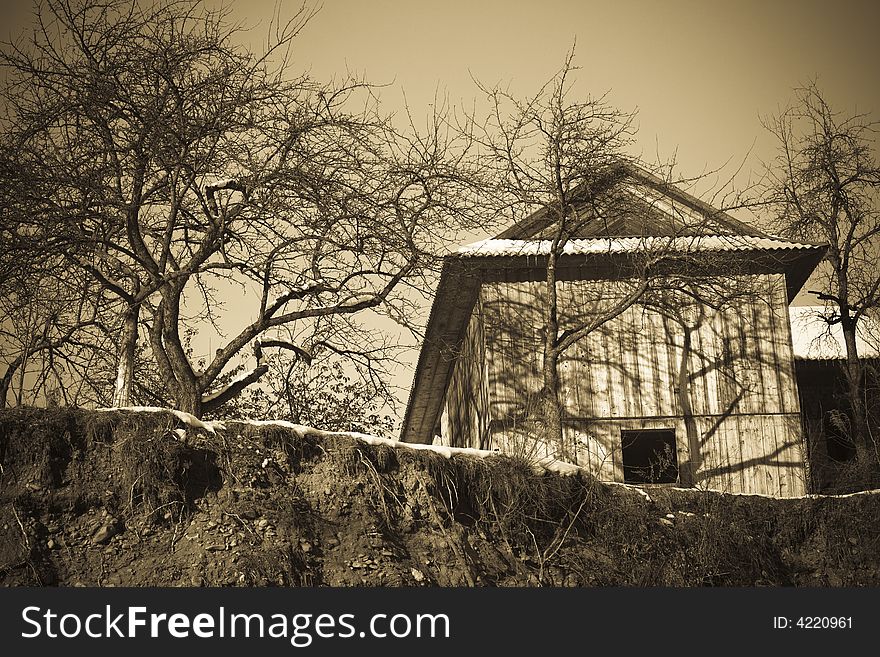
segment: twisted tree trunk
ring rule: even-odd
[[[135,357],[138,339],[139,305],[130,304],[123,317],[123,322],[117,358],[117,373],[112,402],[112,406],[117,407],[129,406],[131,402],[131,395],[134,373]]]

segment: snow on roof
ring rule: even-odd
[[[842,330],[840,324],[829,324],[821,317],[830,315],[830,311],[823,306],[790,306],[789,311],[795,359],[805,360],[832,360],[845,358],[846,350]],[[880,324],[872,317],[863,317],[857,330],[857,349],[860,356],[866,358],[880,358]]]
[[[707,252],[724,251],[816,249],[816,245],[791,242],[782,239],[735,235],[706,235],[702,236],[672,237],[634,237],[571,239],[566,243],[563,253],[567,255],[581,255],[634,252],[643,250],[674,251],[678,252],[701,251]],[[540,256],[549,254],[552,242],[547,240],[496,239],[483,240],[460,247],[456,253],[462,257],[529,256]]]

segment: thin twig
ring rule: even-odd
[[[23,536],[25,542],[25,546],[30,554],[31,547],[28,536],[24,526],[19,516],[14,504],[12,504],[12,510]]]

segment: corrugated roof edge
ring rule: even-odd
[[[696,251],[708,252],[759,250],[763,251],[786,250],[809,250],[826,248],[824,244],[814,244],[790,241],[773,237],[734,236],[724,235],[702,235],[704,236],[666,237],[578,238],[569,240],[563,251],[563,255],[602,255],[632,252],[642,249],[665,249],[678,252]],[[490,238],[459,247],[453,255],[461,258],[476,257],[497,257],[531,255],[548,255],[552,244],[551,240],[527,240]]]

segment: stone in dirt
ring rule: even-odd
[[[92,536],[92,543],[97,544],[104,544],[121,531],[121,527],[117,521],[113,521],[102,525]]]

